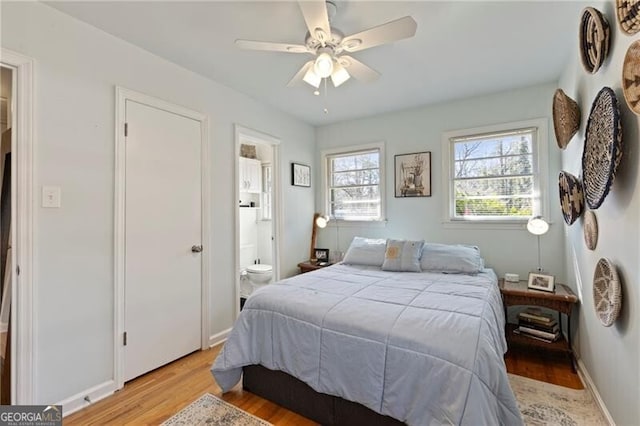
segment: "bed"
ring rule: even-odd
[[[256,392],[276,394],[271,399],[281,404],[288,399],[282,393],[293,393],[298,401],[291,408],[324,424],[354,424],[353,420],[336,420],[333,412],[342,403],[342,410],[352,414],[362,407],[366,415],[376,414],[376,423],[419,425],[442,424],[495,425],[517,425],[523,423],[509,384],[503,358],[506,347],[504,332],[504,315],[496,276],[490,268],[475,275],[424,272],[391,272],[372,266],[339,264],[280,281],[256,292],[248,299],[212,369],[213,374],[224,393],[235,386],[245,370],[244,386]],[[320,418],[306,411],[309,405],[321,414],[330,409],[332,414]],[[310,402],[304,403],[306,392],[312,393]]]

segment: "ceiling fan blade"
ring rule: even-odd
[[[242,40],[239,39],[235,41],[236,46],[242,49],[251,50],[270,51],[290,53],[307,53],[309,52],[306,46],[302,45],[281,43],[267,42],[262,41]]]
[[[374,27],[356,34],[345,37],[341,43],[342,48],[346,51],[350,52],[354,52],[407,38],[414,36],[417,28],[417,24],[411,16],[407,16],[402,18]]]
[[[306,24],[311,36],[320,41],[324,46],[324,41],[327,41],[331,39],[331,31],[328,17],[327,8],[325,0],[302,0],[298,2]]]
[[[348,71],[350,75],[357,79],[368,83],[374,81],[380,77],[380,73],[379,73],[361,62],[348,55],[344,55],[338,58],[339,63]]]
[[[287,84],[287,87],[292,87],[297,85],[302,82],[305,75],[308,69],[313,65],[314,61],[313,60],[304,64],[300,69]]]

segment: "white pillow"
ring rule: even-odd
[[[382,266],[385,257],[386,243],[386,239],[372,239],[360,237],[354,237],[347,251],[343,260],[343,263],[348,264],[353,264],[373,266]]]
[[[484,262],[480,255],[478,247],[474,246],[425,243],[422,250],[422,255],[420,261],[420,266],[423,271],[429,271],[453,273],[459,273],[476,274],[480,272],[484,269]]]
[[[423,240],[417,241],[395,240],[389,239],[387,242],[384,262],[381,269],[387,271],[410,272],[421,272],[420,262],[420,258],[424,242]]]

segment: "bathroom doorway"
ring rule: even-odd
[[[235,152],[236,170],[236,188],[237,202],[235,215],[236,219],[236,308],[238,313],[252,292],[279,279],[280,274],[279,255],[280,206],[279,139],[255,130],[236,125],[236,148]]]

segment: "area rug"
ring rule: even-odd
[[[526,426],[604,426],[608,425],[588,390],[575,390],[515,375],[509,374],[510,384],[516,398]],[[272,425],[212,395],[207,393],[163,423],[162,426],[195,425],[228,426],[267,426]]]
[[[608,425],[588,390],[575,390],[515,375],[509,374],[510,385],[516,397],[525,425],[530,426],[556,425],[561,426],[604,426]]]
[[[164,422],[163,426],[193,425],[224,426],[270,426],[271,424],[256,417],[222,400],[211,394],[207,393],[202,396],[197,400]]]

